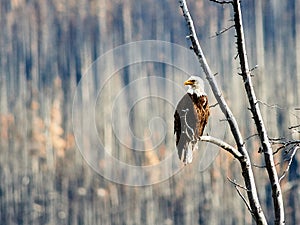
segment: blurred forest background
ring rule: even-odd
[[[204,173],[197,170],[197,161],[165,181],[146,187],[131,187],[110,182],[91,169],[77,150],[72,128],[72,104],[77,84],[92,62],[108,50],[129,42],[150,39],[167,41],[188,47],[189,43],[185,38],[187,30],[177,0],[154,1],[150,0],[14,0],[1,0],[0,7],[0,138],[0,224],[213,224],[253,224],[251,216],[235,189],[228,181],[227,176],[242,184],[240,165],[229,155],[222,150],[212,165]],[[262,101],[261,106],[270,137],[277,138],[299,139],[299,132],[289,127],[299,124],[300,88],[300,0],[281,1],[277,0],[256,1],[252,0],[242,0],[242,6],[247,47],[250,66],[259,66],[253,73],[253,79],[258,98]],[[188,2],[204,52],[213,71],[218,72],[217,79],[230,106],[236,117],[245,138],[256,133],[247,105],[241,79],[238,75],[238,66],[233,28],[218,37],[213,37],[219,31],[233,24],[231,8],[217,5],[206,0],[192,0]],[[282,183],[287,224],[300,224],[300,153],[295,158],[288,174]],[[168,125],[167,140],[153,151],[139,153],[138,157],[125,156],[129,162],[147,165],[158,163],[165,155],[175,150],[173,143],[173,110],[163,115]],[[114,78],[114,88],[119,90],[137,78],[153,74],[171,79],[181,84],[187,77],[174,74],[162,64],[154,64],[134,73],[120,71]],[[273,220],[271,191],[265,169],[254,166],[259,197],[269,221]],[[262,155],[258,153],[259,144],[255,136],[246,140],[247,147],[255,165],[263,165]],[[134,111],[136,132],[144,133],[138,122],[152,106],[146,102],[142,109]],[[109,129],[100,126],[104,141],[114,147],[115,140]],[[286,154],[276,154],[277,167],[280,174],[284,171]],[[109,91],[104,105],[112,105],[113,91]],[[228,131],[225,140],[233,144],[231,135]],[[146,142],[144,148],[150,148],[156,143]],[[216,102],[210,93],[209,97],[212,104]],[[114,148],[115,154],[125,154]],[[100,111],[98,117],[104,119]],[[154,110],[162,111],[163,107]]]

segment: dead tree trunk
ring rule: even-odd
[[[193,21],[190,14],[185,0],[180,0],[179,2],[185,19],[188,27],[189,33],[187,37],[191,40],[192,45],[191,47],[195,53],[204,71],[211,88],[218,103],[228,122],[230,126],[231,131],[233,135],[237,145],[237,149],[242,156],[237,158],[239,160],[242,170],[242,175],[243,175],[248,197],[249,203],[243,198],[246,204],[257,224],[267,224],[266,219],[261,207],[258,197],[253,173],[250,159],[247,151],[244,144],[237,122],[225,100],[222,94],[212,73],[204,55],[196,34],[194,26]],[[232,156],[236,157],[237,153]],[[217,144],[222,148],[221,144]]]
[[[249,204],[239,191],[238,192],[246,204],[249,210],[258,224],[267,224],[265,217],[260,205],[258,197],[250,160],[248,153],[243,143],[243,139],[240,133],[238,125],[234,117],[220,91],[203,53],[196,34],[192,19],[188,10],[187,5],[185,0],[180,0],[180,5],[189,30],[189,34],[187,37],[191,40],[192,46],[191,46],[198,58],[217,101],[229,124],[237,145],[237,149],[240,154],[237,154],[233,147],[211,137],[202,137],[201,141],[208,141],[218,145],[232,154],[236,158],[239,160],[246,187]],[[243,28],[240,0],[226,1],[211,0],[211,1],[222,4],[230,4],[233,6],[234,14],[234,26],[236,31],[238,56],[240,61],[241,71],[240,75],[242,76],[244,82],[244,86],[248,99],[250,105],[250,109],[256,126],[263,152],[267,171],[272,189],[272,194],[274,209],[275,219],[274,223],[277,225],[285,223],[284,214],[284,209],[281,189],[273,157],[273,153],[272,149],[263,120],[258,103],[251,79],[251,72],[249,68],[245,45],[245,40]],[[238,191],[238,187],[240,186],[234,183]]]
[[[255,123],[262,147],[263,152],[267,171],[272,189],[272,195],[274,208],[275,218],[275,225],[283,224],[285,223],[284,216],[284,209],[282,195],[278,177],[274,161],[272,148],[270,143],[261,113],[254,89],[252,84],[251,77],[251,72],[249,69],[248,61],[246,51],[244,34],[243,29],[242,16],[240,4],[240,0],[233,0],[234,18],[235,26],[237,37],[237,45],[239,60],[240,58],[241,73],[244,83],[244,85],[250,105],[250,109]]]

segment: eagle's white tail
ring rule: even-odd
[[[190,143],[192,142],[188,143],[187,147],[184,151],[185,157],[184,164],[188,164],[192,163],[193,157],[193,151],[198,149],[198,147],[197,143]]]

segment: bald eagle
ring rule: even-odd
[[[202,80],[196,76],[192,76],[183,84],[189,86],[187,92],[179,102],[176,108],[174,116],[174,132],[176,136],[176,146],[178,151],[179,159],[186,164],[191,163],[193,158],[193,150],[196,150],[198,147],[197,143],[208,121],[208,118],[210,114],[207,95],[202,89],[201,84]]]

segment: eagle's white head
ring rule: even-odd
[[[191,76],[189,79],[184,82],[184,85],[188,85],[189,86],[189,90],[188,88],[187,93],[192,94],[196,94],[198,97],[203,96],[207,96],[203,89],[203,81],[200,77],[196,76]]]

